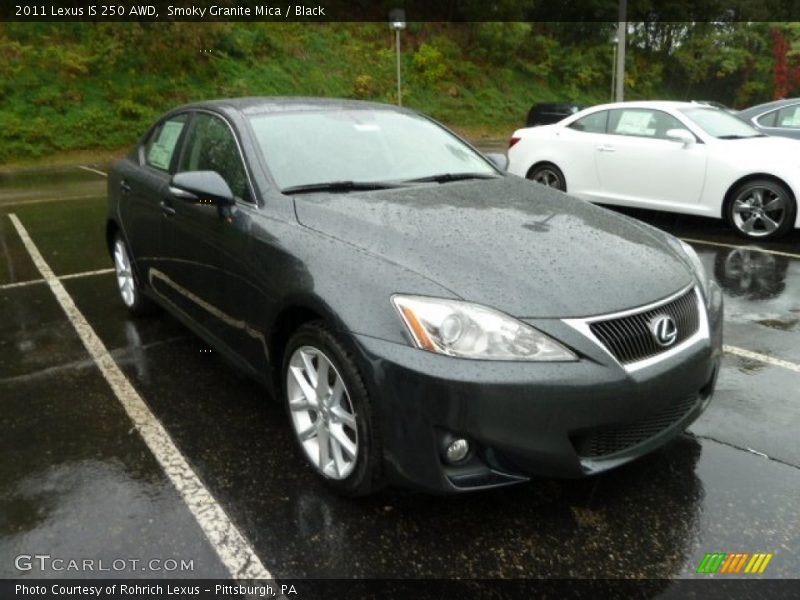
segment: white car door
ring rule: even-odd
[[[663,111],[643,108],[624,108],[610,110],[607,135],[594,148],[598,175],[604,201],[615,204],[680,211],[686,205],[695,205],[699,202],[705,181],[707,158],[707,146],[700,141],[688,145],[667,138],[666,132],[673,129],[689,131],[678,119]]]

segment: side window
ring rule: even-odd
[[[756,121],[760,126],[765,127],[776,127],[776,119],[779,112],[778,110],[774,110],[761,116],[756,119]]]
[[[778,111],[775,126],[783,128],[800,129],[800,105],[786,106]]]
[[[184,113],[160,123],[153,131],[145,143],[144,152],[145,163],[150,166],[163,171],[168,171],[179,139],[185,125],[188,116]]]
[[[248,187],[246,173],[236,141],[229,127],[221,118],[205,113],[196,113],[192,119],[185,148],[177,172],[210,170],[219,173],[228,184],[236,198],[246,201],[252,201]]]
[[[608,115],[609,111],[601,111],[581,118],[569,125],[570,128],[580,131],[592,133],[606,133],[607,127]]]
[[[609,133],[620,135],[643,137],[658,139],[667,139],[666,132],[672,129],[688,129],[675,117],[659,110],[645,109],[615,109],[610,111],[609,124]]]

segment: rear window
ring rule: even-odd
[[[592,133],[606,133],[607,129],[608,111],[602,111],[580,118],[568,126],[571,128],[580,131]]]

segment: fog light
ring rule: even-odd
[[[458,438],[449,443],[446,449],[446,458],[449,463],[455,463],[464,459],[467,455],[470,449],[469,443],[466,439]]]

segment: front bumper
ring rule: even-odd
[[[708,313],[709,337],[666,359],[629,373],[599,347],[561,322],[529,322],[575,349],[582,358],[574,363],[493,362],[458,359],[425,352],[408,346],[360,335],[354,335],[356,360],[364,372],[381,429],[387,473],[391,483],[437,492],[453,492],[500,486],[527,480],[531,476],[580,477],[616,467],[654,450],[680,433],[704,411],[713,393],[721,356],[722,332],[722,296],[713,284]],[[443,460],[443,448],[452,436],[468,438],[473,449],[467,458],[455,466]]]

